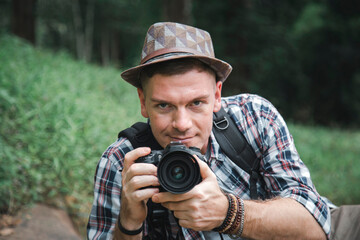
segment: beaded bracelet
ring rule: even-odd
[[[223,233],[228,234],[231,239],[235,239],[239,238],[242,234],[244,225],[245,214],[244,203],[242,199],[232,194],[224,194],[227,196],[229,203],[229,207],[224,221],[220,227],[212,229],[214,230],[212,231],[218,231],[219,233]]]
[[[222,232],[223,232],[225,228],[227,228],[230,224],[231,226],[231,221],[234,214],[234,208],[233,206],[235,203],[233,199],[230,195],[231,194],[225,194],[226,198],[227,197],[229,204],[229,205],[228,209],[227,214],[223,222],[220,227],[214,228],[213,231]]]
[[[242,214],[241,215],[242,208],[240,203],[240,199],[239,197],[235,197],[236,205],[237,206],[236,211],[237,209],[234,220],[230,228],[224,233],[229,234],[233,234],[238,229],[241,224]]]
[[[240,227],[238,231],[234,234],[230,234],[229,237],[232,239],[236,239],[240,237],[241,237],[243,230],[244,226],[245,216],[244,201],[240,198],[238,198],[240,203],[241,209],[241,214],[240,214],[241,216]],[[236,231],[236,228],[235,229]]]
[[[239,205],[237,201],[237,199],[233,194],[229,194],[233,201],[233,203],[231,207],[233,208],[231,220],[229,224],[225,227],[221,233],[225,233],[230,231],[230,230],[234,224],[234,223],[236,220],[237,213],[238,211]]]

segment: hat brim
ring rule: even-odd
[[[180,55],[176,56],[172,56],[171,58],[161,58],[154,61],[142,64],[132,68],[128,69],[121,73],[121,77],[126,81],[131,84],[137,88],[141,88],[140,77],[140,73],[144,67],[158,63],[176,59],[187,58],[194,58],[200,60],[214,70],[217,76],[217,80],[224,82],[230,74],[232,70],[231,65],[219,59],[205,56],[191,55]]]

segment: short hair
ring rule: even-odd
[[[201,72],[205,71],[216,77],[216,74],[214,70],[206,64],[199,60],[194,58],[183,58],[181,59],[175,59],[167,61],[161,62],[144,67],[141,72],[140,75],[141,88],[143,88],[144,82],[150,78],[157,74],[168,76],[183,74],[192,70],[195,69],[199,70]]]

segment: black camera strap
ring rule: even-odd
[[[173,216],[171,216],[169,210],[164,207],[160,204],[152,202],[150,198],[147,203],[148,210],[148,214],[146,219],[148,223],[148,236],[144,237],[144,240],[164,239],[169,240],[177,240],[176,235],[174,237],[173,229],[175,224],[175,232],[179,232],[180,227]],[[171,217],[173,218],[173,222],[168,221]]]

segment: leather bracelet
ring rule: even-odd
[[[236,196],[234,196],[235,198],[236,206],[236,210],[235,219],[232,223],[231,227],[224,233],[229,234],[233,234],[239,227],[241,223],[242,213],[241,215],[242,208],[240,202],[240,198]]]
[[[142,225],[139,229],[135,230],[128,230],[126,229],[121,225],[120,218],[118,218],[118,227],[121,232],[127,235],[137,235],[143,231],[143,226],[145,225]]]
[[[213,229],[213,231],[216,231],[222,233],[226,227],[227,228],[231,223],[232,217],[234,213],[234,201],[230,194],[225,194],[226,198],[227,197],[229,205],[228,208],[227,214],[221,226]]]
[[[235,195],[231,194],[229,194],[233,200],[232,209],[232,215],[231,220],[227,227],[225,227],[223,231],[222,232],[222,233],[226,233],[230,231],[231,228],[233,228],[233,226],[235,223],[238,211],[238,205],[239,205],[237,201],[237,197]]]

